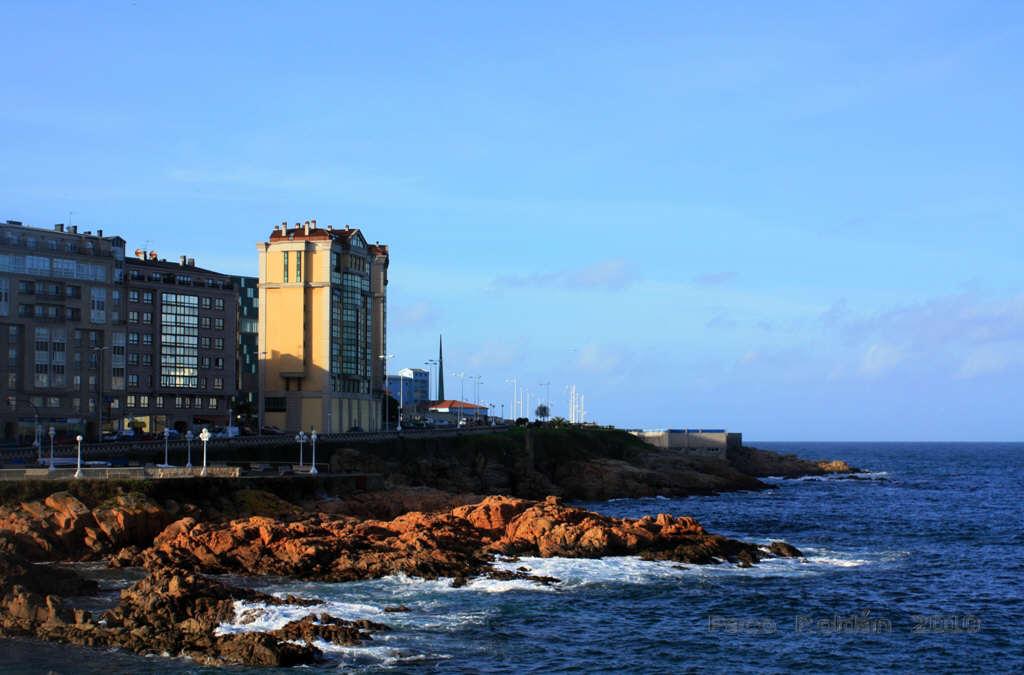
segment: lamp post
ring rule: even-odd
[[[389,402],[390,394],[388,386],[388,368],[389,360],[395,356],[392,354],[383,354],[378,357],[385,362],[384,379],[384,397],[383,401],[384,405],[385,420],[384,431],[387,431],[389,426]]]
[[[76,436],[77,448],[77,468],[73,478],[79,479],[83,477],[82,470],[82,446],[83,436],[80,434]]]
[[[199,438],[203,444],[203,467],[200,475],[203,477],[207,476],[207,444],[211,437],[211,435],[208,429],[204,427],[200,433]]]
[[[190,469],[192,468],[191,457],[191,443],[194,437],[192,430],[188,430],[185,435],[186,440],[187,444],[187,459],[186,468]]]
[[[458,426],[461,427],[462,425],[464,406],[464,385],[466,376],[464,372],[457,373],[451,375],[460,379],[460,396],[459,407]]]
[[[512,417],[515,418],[517,408],[516,403],[518,399],[518,386],[519,382],[517,377],[515,377],[505,382],[513,384],[513,394],[511,406]],[[504,403],[503,405],[503,412],[504,410]],[[504,418],[504,411],[503,416]]]
[[[165,442],[165,461],[163,466],[166,467],[170,466],[169,463],[169,445],[170,429],[167,427],[165,427],[163,434]]]
[[[50,454],[49,471],[52,472],[55,470],[54,459],[54,439],[56,434],[55,429],[52,425],[49,429],[48,433],[50,440]]]
[[[312,475],[317,475],[318,472],[316,466],[316,448],[318,437],[318,435],[315,428],[311,428],[311,432],[310,436],[312,451],[312,460],[311,469],[309,473]]]
[[[41,460],[42,458],[41,441],[42,432],[42,428],[37,419],[34,432],[34,441],[33,445],[37,451],[38,459]]]
[[[307,439],[305,432],[301,431],[295,436],[295,440],[299,445],[299,467],[301,468],[304,466],[303,461],[303,446]]]

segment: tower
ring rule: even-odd
[[[259,244],[259,340],[261,391],[265,423],[293,430],[314,428],[327,433],[346,431],[356,426],[369,431],[379,429],[378,402],[373,383],[379,343],[384,342],[384,324],[387,250],[383,245],[368,245],[359,229],[320,228],[313,220],[290,227],[285,222],[271,233],[268,241]]]
[[[439,401],[445,400],[444,387],[444,373],[443,350],[443,336],[439,336],[438,378],[438,387],[437,396]]]

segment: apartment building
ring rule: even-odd
[[[32,227],[10,220],[0,224],[0,367],[0,390],[3,439],[7,442],[31,443],[36,436],[37,419],[44,435],[51,425],[62,440],[79,432],[95,439],[101,422],[122,416],[126,381],[126,340],[123,285],[125,260],[125,240],[116,236],[105,236],[102,230],[78,232],[78,227],[59,224],[50,229]]]
[[[286,222],[275,228],[266,242],[259,243],[259,318],[260,392],[265,423],[284,428],[337,432],[355,429],[375,430],[381,428],[381,402],[385,385],[383,364],[377,365],[386,349],[385,335],[387,246],[368,244],[361,231],[353,228],[318,227],[315,220],[290,226]]]
[[[126,371],[124,386],[124,426],[143,432],[161,432],[167,426],[181,432],[201,426],[228,426],[237,390],[237,330],[239,298],[236,283],[230,276],[196,266],[194,259],[183,256],[176,261],[162,260],[156,253],[139,250],[125,262],[124,311],[124,332]]]

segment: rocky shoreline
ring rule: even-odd
[[[29,637],[62,643],[122,649],[142,654],[182,655],[208,665],[286,666],[315,663],[324,657],[317,644],[354,645],[370,641],[389,626],[364,620],[343,620],[317,610],[318,601],[294,597],[280,598],[223,583],[216,575],[274,576],[317,581],[344,582],[380,578],[398,574],[427,579],[449,579],[457,587],[474,578],[523,579],[542,584],[558,584],[557,578],[535,576],[525,567],[509,570],[519,556],[582,558],[625,556],[700,565],[728,562],[746,568],[768,557],[801,557],[801,552],[783,541],[761,546],[710,533],[690,517],[663,514],[635,519],[613,518],[568,505],[558,495],[538,499],[458,493],[427,487],[403,487],[340,498],[289,499],[241,484],[214,497],[186,490],[161,500],[140,491],[138,484],[95,491],[74,483],[38,499],[7,500],[0,508],[0,635]],[[112,567],[139,568],[146,576],[121,592],[117,605],[95,614],[75,605],[97,592],[97,583],[51,563],[101,560]],[[237,601],[306,607],[309,614],[276,630],[219,634],[218,626],[246,619],[235,615]],[[766,470],[767,455],[753,455],[746,460]],[[822,473],[846,466],[822,467],[807,463],[803,469]],[[784,460],[795,472],[802,465]]]

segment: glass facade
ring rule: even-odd
[[[162,293],[161,358],[161,387],[198,389],[198,371],[199,363],[198,352],[199,296],[168,293]]]

